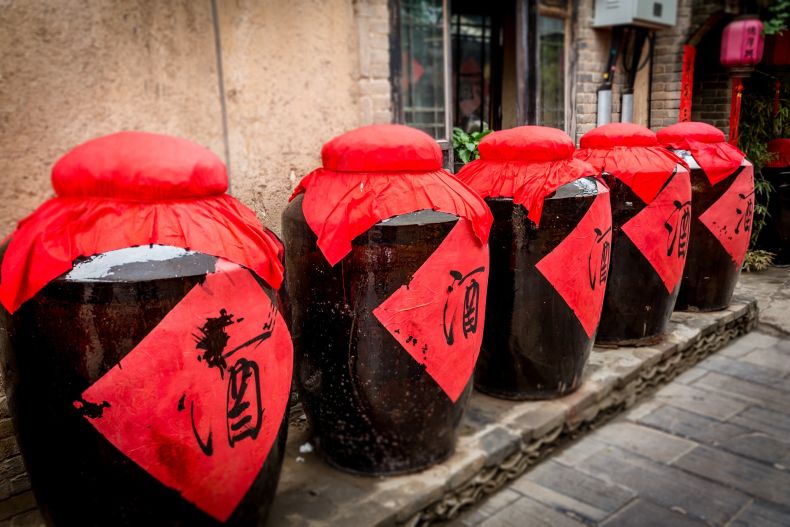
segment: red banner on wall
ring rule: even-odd
[[[732,91],[730,104],[729,133],[728,142],[732,145],[737,147],[739,140],[739,126],[743,88],[743,79],[739,77],[732,77]]]
[[[679,118],[679,122],[684,122],[691,121],[691,115],[693,88],[694,70],[696,48],[691,45],[685,45],[682,62],[681,88]]]

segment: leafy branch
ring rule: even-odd
[[[781,34],[788,29],[788,25],[790,25],[790,0],[776,0],[774,4],[767,8],[769,18],[764,21],[764,27],[763,31],[765,35],[770,35]]]
[[[790,137],[790,90],[785,86],[780,93],[778,114],[774,112],[774,85],[767,79],[753,79],[752,88],[742,100],[739,147],[754,165],[755,181],[755,201],[754,216],[750,247],[744,269],[749,270],[761,270],[769,265],[773,255],[765,251],[755,250],[755,246],[768,217],[768,203],[774,190],[770,183],[762,176],[761,169],[774,157],[767,149],[767,143],[772,139],[779,137]],[[781,0],[787,2],[790,6],[790,0]]]
[[[478,147],[481,140],[492,131],[484,124],[482,131],[468,133],[457,127],[453,129],[452,140],[455,157],[465,164],[472,160],[479,159]]]

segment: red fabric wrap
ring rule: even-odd
[[[711,184],[714,185],[735,172],[744,160],[745,154],[733,145],[728,144],[722,131],[708,124],[699,122],[682,122],[662,129],[657,134],[657,138],[662,145],[672,149],[689,151],[705,174]]]
[[[777,168],[781,168],[790,167],[790,138],[780,138],[778,139],[774,139],[769,142],[767,147],[769,152],[775,155],[774,159],[767,164],[766,167]]]
[[[597,128],[583,135],[580,142],[581,148],[574,156],[589,163],[599,171],[611,174],[630,188],[641,199],[648,205],[657,196],[668,180],[675,172],[677,165],[686,166],[685,162],[674,154],[659,145],[656,136],[651,130],[639,125],[628,123],[611,123]]]
[[[317,244],[330,264],[335,265],[350,252],[352,240],[380,221],[394,216],[427,209],[453,214],[469,220],[479,241],[486,244],[493,219],[489,209],[478,195],[442,168],[442,155],[438,144],[424,132],[403,125],[375,125],[360,128],[339,136],[325,144],[322,150],[322,168],[316,169],[301,180],[290,199],[304,193],[302,208],[306,221],[319,240]]]
[[[221,160],[207,149],[183,139],[139,132],[121,132],[89,141],[75,148],[53,166],[52,181],[58,197],[49,200],[21,222],[11,236],[2,264],[0,279],[0,301],[11,313],[53,279],[70,270],[75,259],[132,246],[159,244],[180,247],[227,259],[250,268],[274,288],[279,288],[283,278],[283,267],[279,258],[283,248],[275,236],[264,229],[253,212],[225,192],[227,185],[226,169]]]
[[[488,134],[481,142],[479,148],[481,157],[465,165],[457,175],[460,180],[467,184],[484,197],[503,197],[512,198],[514,203],[523,205],[527,209],[529,218],[538,226],[540,220],[544,199],[561,186],[583,177],[596,175],[596,170],[589,164],[573,157],[574,145],[570,137],[561,130],[538,126],[524,126]]]

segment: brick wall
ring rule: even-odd
[[[727,134],[729,129],[730,93],[730,77],[719,61],[720,44],[723,27],[726,21],[722,21],[719,26],[707,33],[697,46],[692,106],[692,120],[706,122],[722,130]],[[692,19],[693,28],[699,27],[714,13],[724,8],[723,2],[698,2],[693,6]]]
[[[730,78],[724,71],[700,76],[696,76],[694,84],[694,92],[692,106],[692,120],[706,122],[720,129],[727,135],[729,130],[730,94],[731,96]]]
[[[32,493],[30,481],[25,469],[16,438],[5,392],[5,381],[0,375],[0,423],[0,520],[0,526],[4,527],[17,526],[40,525],[41,521],[37,511],[35,499]],[[7,338],[5,316],[0,314],[0,356],[5,356],[7,345]]]
[[[693,29],[691,25],[692,0],[678,0],[677,24],[673,28],[657,31],[652,69],[652,89],[650,105],[650,124],[654,131],[677,122],[679,113],[681,70],[684,43]]]
[[[572,53],[576,59],[574,112],[575,130],[575,139],[577,143],[582,135],[596,127],[597,111],[597,91],[603,81],[602,75],[605,71],[610,41],[610,32],[606,30],[596,30],[592,28],[594,0],[576,0],[573,12],[574,36]],[[619,97],[613,97],[613,111],[616,98],[619,119]]]
[[[689,37],[712,13],[725,8],[724,0],[679,0],[678,5],[677,23],[674,27],[656,31],[654,55],[652,63],[652,87],[650,101],[650,125],[655,130],[676,123],[679,115],[681,70],[683,47]],[[573,50],[576,60],[574,108],[575,136],[577,141],[586,132],[595,127],[597,114],[597,90],[601,83],[611,39],[611,31],[607,29],[592,29],[594,0],[576,0],[574,11],[574,38]],[[692,118],[710,123],[722,129],[726,135],[729,113],[729,79],[726,73],[718,64],[718,47],[721,33],[720,29],[709,34],[698,50],[692,111]],[[612,122],[620,121],[620,94],[625,85],[625,74],[620,60],[618,62],[613,84]]]
[[[389,17],[387,0],[356,0],[354,4],[358,30],[360,65],[359,93],[360,115],[360,124],[388,123],[392,121],[391,88],[390,82]]]

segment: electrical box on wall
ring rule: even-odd
[[[630,25],[658,29],[670,27],[676,25],[677,11],[677,0],[596,0],[593,27],[599,28],[623,25]]]

